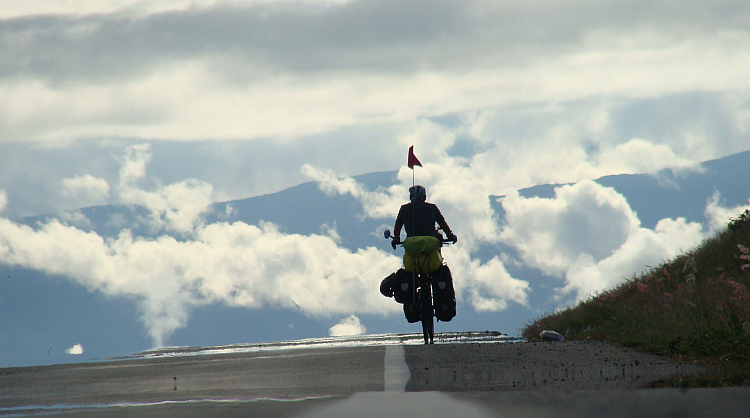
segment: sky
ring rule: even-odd
[[[204,223],[210,203],[268,194],[314,179],[327,194],[354,196],[362,205],[361,217],[391,225],[414,174],[445,215],[462,244],[444,250],[456,277],[470,278],[456,283],[459,299],[479,311],[500,311],[529,302],[530,284],[510,274],[508,265],[525,264],[560,279],[555,289],[563,305],[610,287],[636,271],[697,244],[741,207],[723,207],[720,196],[706,203],[705,223],[665,218],[653,229],[643,227],[623,196],[590,180],[610,174],[700,170],[698,163],[750,150],[750,3],[743,1],[524,0],[170,1],[0,0],[0,263],[62,275],[94,292],[137,299],[143,324],[156,346],[168,344],[170,335],[187,324],[192,308],[213,303],[247,307],[279,306],[337,318],[330,335],[367,332],[357,314],[397,314],[397,307],[372,291],[399,259],[384,248],[344,248],[333,225],[321,225],[320,234],[290,235],[272,224]],[[149,209],[152,237],[135,237],[126,224],[118,237],[102,237],[88,231],[77,208],[117,203],[142,205]],[[351,176],[399,169],[397,183],[374,191],[356,182]],[[523,198],[517,189],[547,183],[564,184],[552,198]],[[499,243],[510,245],[521,255],[514,260],[501,253],[486,261],[475,256],[481,246]],[[21,217],[50,214],[60,218],[33,229],[20,225]],[[499,224],[489,196],[504,196],[505,223]],[[414,173],[404,166],[409,145],[423,163]],[[241,272],[260,265],[251,276]]]

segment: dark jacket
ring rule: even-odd
[[[417,201],[402,205],[397,216],[394,230],[394,234],[398,239],[402,226],[406,229],[407,237],[416,236],[437,236],[435,228],[436,223],[440,226],[448,238],[453,235],[438,207],[434,204],[423,201]]]

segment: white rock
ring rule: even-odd
[[[560,334],[554,331],[550,330],[543,330],[540,334],[540,338],[544,341],[560,341],[560,342],[564,341],[564,337]]]

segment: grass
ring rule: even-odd
[[[708,373],[700,376],[680,377],[679,384],[692,386],[733,386],[750,385],[750,248],[750,209],[731,221],[726,228],[691,251],[666,262],[639,277],[635,276],[613,289],[592,296],[572,307],[538,318],[524,329],[523,337],[530,340],[538,340],[539,333],[546,328],[563,334],[567,340],[599,340],[671,357],[678,361],[698,363],[707,366]],[[677,379],[665,385],[678,385]]]

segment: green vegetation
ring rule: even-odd
[[[546,328],[563,334],[567,340],[600,340],[674,358],[684,362],[694,362],[707,366],[709,372],[703,376],[680,377],[680,384],[694,386],[727,386],[750,385],[750,247],[750,210],[728,223],[727,228],[688,253],[681,255],[638,277],[634,277],[612,290],[595,295],[567,309],[541,317],[525,328],[523,338],[538,340],[539,333]]]

